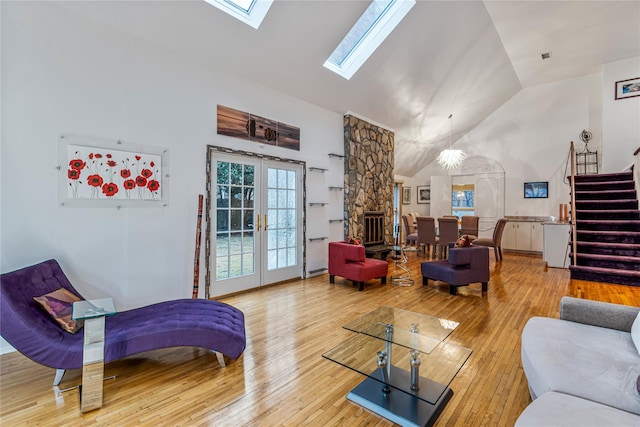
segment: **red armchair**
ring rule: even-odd
[[[365,257],[365,250],[364,246],[350,244],[343,242],[330,242],[328,249],[329,255],[328,270],[330,277],[330,283],[335,283],[335,276],[340,276],[352,281],[358,285],[358,291],[364,290],[364,282],[371,279],[380,278],[382,284],[386,284],[386,278],[388,271],[388,263],[385,261]]]

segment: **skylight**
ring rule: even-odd
[[[323,65],[330,70],[349,80],[393,30],[415,4],[416,0],[373,0],[370,5]]]
[[[237,19],[247,24],[256,29],[258,28],[266,15],[274,0],[204,0],[208,3],[212,5]]]

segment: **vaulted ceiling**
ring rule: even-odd
[[[127,33],[164,47],[213,68],[238,75],[340,114],[353,113],[394,131],[396,136],[396,174],[412,176],[436,157],[449,140],[449,115],[453,114],[453,142],[472,129],[522,88],[601,71],[602,64],[640,55],[640,1],[419,1],[398,26],[349,81],[322,67],[323,63],[367,7],[370,1],[346,0],[276,0],[259,29],[255,30],[202,1],[175,0],[171,1],[110,1],[60,2],[62,6]],[[543,61],[540,55],[551,51],[551,58]]]

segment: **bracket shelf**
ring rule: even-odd
[[[336,190],[341,191],[345,188],[341,187],[330,186],[329,189],[330,190]]]
[[[339,154],[335,153],[328,153],[329,157],[338,158],[344,158],[344,155]]]
[[[328,237],[317,237],[313,238],[309,238],[309,241],[312,242],[316,241],[320,241],[328,239]]]
[[[328,204],[329,203],[323,202],[312,202],[308,204],[310,205],[308,206],[324,206]]]
[[[345,221],[342,219],[329,219],[329,223],[339,223]]]
[[[324,173],[324,172],[328,171],[328,169],[316,167],[309,167],[309,171]]]

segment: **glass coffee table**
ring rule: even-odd
[[[385,306],[375,310],[343,327],[357,333],[339,345],[323,354],[325,358],[365,375],[365,379],[347,395],[348,399],[398,424],[405,426],[432,426],[454,393],[448,386],[471,355],[472,350],[444,341],[457,326],[457,322]]]

